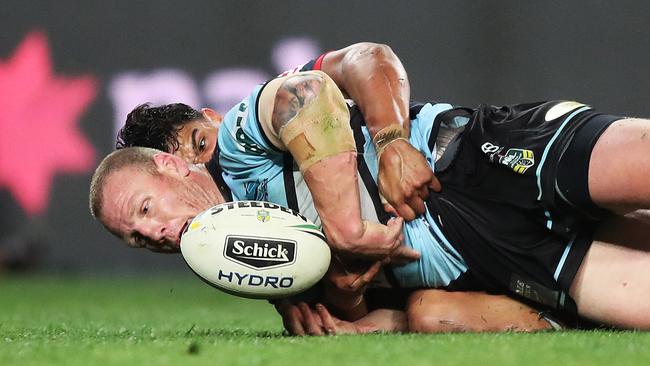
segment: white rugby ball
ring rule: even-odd
[[[285,297],[299,293],[315,285],[324,275],[329,267],[331,256],[329,247],[319,227],[295,211],[272,203],[259,201],[237,201],[214,206],[195,217],[186,228],[181,238],[181,252],[189,267],[207,283],[226,292],[242,297],[271,299]]]

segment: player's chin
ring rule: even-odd
[[[172,244],[166,244],[161,246],[153,247],[148,247],[149,250],[156,253],[170,254],[179,253],[181,252],[180,247],[181,246],[174,243]]]

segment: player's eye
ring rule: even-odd
[[[137,233],[134,233],[132,236],[133,240],[132,243],[132,247],[137,248],[143,248],[147,246],[147,242],[145,238],[141,234]]]
[[[149,201],[144,201],[141,210],[142,215],[146,215],[149,211]]]
[[[199,145],[198,148],[199,151],[202,152],[205,150],[206,146],[206,142],[205,138],[201,138],[198,145]]]

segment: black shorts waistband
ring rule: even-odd
[[[606,217],[611,213],[593,203],[589,193],[588,180],[588,173],[591,154],[598,139],[607,128],[615,121],[622,119],[622,117],[603,114],[599,114],[592,117],[577,130],[559,161],[555,189],[560,199],[590,220],[596,220]]]

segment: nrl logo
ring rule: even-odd
[[[269,222],[271,217],[269,212],[265,210],[258,210],[257,213],[257,220],[261,222]]]
[[[499,157],[499,161],[500,163],[508,166],[517,173],[524,174],[529,167],[533,166],[535,162],[534,157],[533,151],[524,149],[509,149],[504,156]]]

